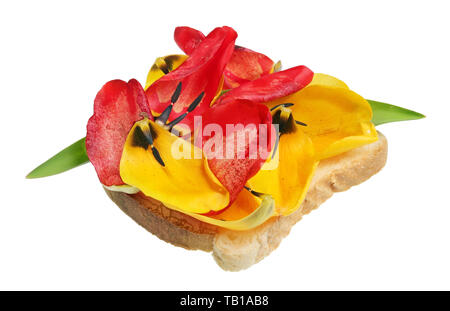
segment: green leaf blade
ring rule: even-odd
[[[37,167],[26,176],[27,179],[41,178],[58,174],[66,171],[89,162],[89,159],[86,152],[85,141],[85,137],[76,142],[61,151],[48,160],[43,163]]]
[[[387,123],[400,121],[415,120],[424,118],[426,117],[422,114],[408,109],[393,105],[372,100],[367,100],[372,107],[373,115],[372,122],[376,125]]]

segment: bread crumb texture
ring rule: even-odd
[[[189,249],[198,249],[212,253],[215,260],[222,269],[230,271],[238,271],[249,267],[263,259],[278,247],[284,237],[288,235],[292,226],[307,214],[331,197],[334,192],[344,191],[355,185],[360,184],[382,169],[386,162],[387,156],[387,140],[383,134],[378,133],[379,138],[376,142],[357,148],[343,154],[321,161],[316,171],[305,199],[299,208],[293,213],[287,216],[274,217],[258,227],[248,231],[234,231],[216,227],[205,223],[179,212],[169,209],[162,203],[141,193],[131,195],[119,192],[115,192],[105,189],[109,197],[129,216],[140,225],[161,239],[174,245]]]

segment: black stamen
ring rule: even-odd
[[[258,197],[260,197],[264,194],[263,193],[257,192],[246,186],[243,187],[252,194]]]
[[[155,122],[156,122],[163,125],[166,123],[169,117],[173,107],[173,105],[172,103],[167,106],[158,118],[156,118]]]
[[[173,120],[168,124],[167,125],[168,129],[171,130],[173,126],[174,126],[183,120],[187,115],[187,114],[191,112],[196,108],[203,98],[205,93],[203,91],[190,105],[187,110],[188,111],[184,113],[175,119]]]
[[[182,82],[179,82],[171,98],[171,103],[175,103],[178,99],[180,95],[182,87]]]
[[[281,103],[283,104],[279,104],[271,108],[270,111],[272,111],[280,107],[281,106],[286,107],[284,108],[290,107],[294,105],[293,103]]]
[[[187,113],[183,113],[183,114],[179,116],[167,124],[168,129],[171,130],[173,126],[174,126],[184,119],[186,117]]]
[[[187,112],[191,112],[196,108],[203,98],[205,94],[203,91],[190,105],[187,110]]]
[[[154,121],[162,125],[165,125],[168,119],[173,108],[173,104],[177,101],[180,95],[182,87],[182,82],[179,82],[171,98],[171,102],[164,110],[158,118]]]
[[[157,149],[155,148],[157,147],[151,146],[152,152],[154,157],[158,162],[161,166],[165,167],[165,164],[160,155]]]
[[[307,124],[297,120],[295,120],[296,124],[303,126],[307,126]]]

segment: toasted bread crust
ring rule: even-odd
[[[167,208],[164,204],[152,198],[147,197],[140,193],[132,195],[105,189],[109,197],[129,216],[139,224],[162,240],[187,249],[197,249],[213,252],[213,256],[217,263],[225,270],[236,271],[245,269],[258,262],[277,248],[283,238],[287,235],[294,224],[330,197],[335,192],[343,191],[366,180],[379,171],[385,165],[387,157],[387,139],[379,132],[379,139],[374,143],[357,148],[338,156],[321,161],[316,171],[305,199],[300,208],[290,215],[274,217],[259,227],[248,231],[234,231],[216,227],[202,222],[184,214]]]

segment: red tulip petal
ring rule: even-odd
[[[115,80],[107,82],[98,93],[94,102],[94,114],[89,120],[87,126],[86,147],[88,156],[91,162],[94,166],[101,183],[107,186],[118,185],[124,184],[120,176],[119,167],[122,152],[125,141],[129,131],[137,120],[141,119],[141,113],[146,112],[150,118],[151,115],[144,90],[137,80],[133,79],[127,83],[121,80]]]
[[[237,87],[241,84],[257,79],[272,72],[274,62],[268,57],[262,54],[240,46],[235,46],[234,51],[228,63],[224,72],[225,77],[224,84],[224,89],[229,89]],[[186,54],[190,55],[203,40],[204,36],[203,33],[195,29],[188,27],[177,27],[175,30],[174,37],[177,44]]]
[[[225,83],[224,85],[226,89],[230,89],[235,88],[244,83],[255,80],[271,73],[274,63],[270,58],[263,54],[239,46],[235,46],[235,49],[225,71]]]
[[[264,105],[239,101],[235,101],[224,105],[215,105],[202,116],[202,131],[203,139],[202,144],[205,155],[208,159],[208,164],[211,170],[222,184],[230,193],[230,204],[234,201],[239,193],[243,188],[248,179],[255,175],[259,170],[269,155],[274,142],[275,135],[275,131],[272,125],[272,118],[269,109]],[[217,140],[215,140],[217,133],[213,128],[219,126],[223,135]],[[242,126],[227,130],[227,125],[240,125]],[[240,144],[236,143],[239,141],[236,137],[244,137]],[[231,138],[232,143],[228,149],[226,147]],[[212,133],[207,127],[213,124]],[[261,129],[260,125],[264,125],[265,129]]]
[[[198,46],[205,38],[204,34],[197,30],[190,27],[185,26],[175,27],[174,37],[177,44],[187,55],[191,55]]]
[[[218,99],[218,103],[224,104],[238,100],[243,100],[255,103],[264,103],[289,95],[298,91],[308,85],[312,80],[314,74],[310,69],[305,66],[298,66],[289,69],[264,76],[256,80],[249,82],[227,92]]]
[[[231,27],[223,27],[215,29],[201,42],[190,56],[180,67],[164,76],[152,84],[146,91],[147,96],[152,112],[161,113],[170,103],[171,97],[179,82],[182,82],[182,87],[181,94],[174,106],[170,115],[169,122],[185,113],[190,104],[203,92],[205,93],[201,102],[193,112],[188,114],[187,116],[181,123],[191,126],[194,115],[199,115],[203,113],[208,109],[220,86],[224,68],[230,57],[234,47],[234,42],[237,36],[236,32]]]

